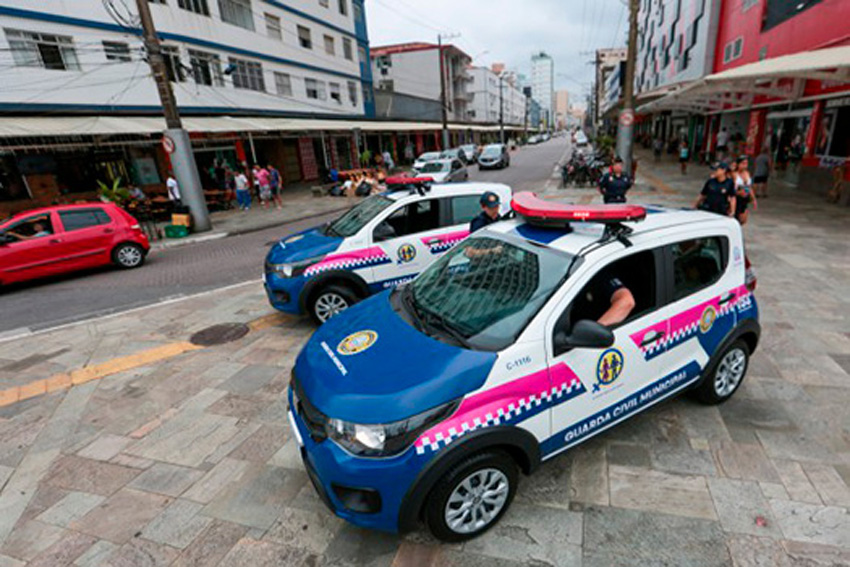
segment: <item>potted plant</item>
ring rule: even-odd
[[[126,202],[130,200],[130,195],[128,189],[125,187],[121,186],[122,177],[117,177],[112,182],[111,186],[99,180],[97,181],[99,198],[107,202],[111,202],[119,206],[123,206]]]

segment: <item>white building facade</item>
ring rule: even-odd
[[[151,0],[150,9],[164,48],[169,75],[179,107],[184,114],[266,114],[286,116],[369,116],[372,110],[371,71],[368,62],[368,44],[362,0]],[[139,33],[135,2],[102,2],[98,0],[4,0],[0,9],[0,63],[4,68],[4,82],[9,88],[0,89],[0,112],[134,113],[141,114],[162,112]],[[106,10],[109,5],[116,7],[117,20]]]
[[[531,81],[532,97],[541,105],[541,118],[547,127],[553,127],[554,109],[554,63],[552,57],[542,51],[533,55],[531,59]]]
[[[471,99],[468,116],[469,120],[473,122],[494,124],[499,123],[501,114],[504,124],[519,126],[524,124],[526,119],[526,98],[519,87],[516,75],[510,72],[503,72],[500,79],[500,75],[485,67],[471,67],[468,71],[472,78]]]

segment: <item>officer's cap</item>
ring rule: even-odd
[[[615,156],[613,162],[613,163],[617,164],[617,163],[621,164],[623,163],[623,159],[621,157],[617,156]]]
[[[726,162],[722,161],[717,161],[712,164],[712,168],[713,170],[722,169],[727,171],[731,170],[729,166]]]
[[[495,192],[488,191],[483,193],[480,199],[481,205],[488,207],[495,207],[500,205],[500,201],[499,197]]]

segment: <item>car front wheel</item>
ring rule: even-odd
[[[448,471],[436,484],[429,497],[424,512],[426,524],[435,537],[446,542],[460,542],[476,537],[495,525],[507,510],[513,499],[518,481],[517,465],[510,456],[500,451],[483,451],[467,458]]]
[[[145,253],[143,248],[137,244],[131,243],[123,243],[116,247],[112,253],[112,260],[115,265],[123,269],[131,269],[139,267],[144,263],[145,257]]]
[[[350,307],[357,302],[357,296],[349,289],[345,287],[335,285],[331,285],[321,289],[313,295],[310,305],[310,314],[316,323],[320,324]]]
[[[739,339],[730,344],[722,353],[703,378],[696,392],[697,396],[701,402],[708,404],[718,404],[726,401],[734,394],[744,379],[748,366],[750,351],[746,341]]]

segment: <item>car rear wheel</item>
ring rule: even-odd
[[[500,451],[483,451],[467,458],[452,468],[437,482],[428,499],[424,513],[426,524],[435,537],[446,542],[458,542],[471,539],[483,533],[496,524],[509,507],[515,494],[518,481],[518,472],[516,464],[510,456]]]
[[[317,324],[323,323],[332,317],[350,307],[357,302],[358,298],[352,290],[346,287],[337,285],[329,285],[314,293],[310,303],[310,312],[311,316]]]
[[[122,243],[115,248],[112,253],[112,260],[115,265],[123,269],[131,269],[139,267],[144,263],[145,257],[145,253],[143,248],[137,244],[131,243]]]
[[[744,379],[748,366],[750,352],[746,341],[739,339],[728,346],[722,353],[704,376],[696,392],[698,398],[701,402],[712,405],[722,403],[729,399],[736,391]]]

